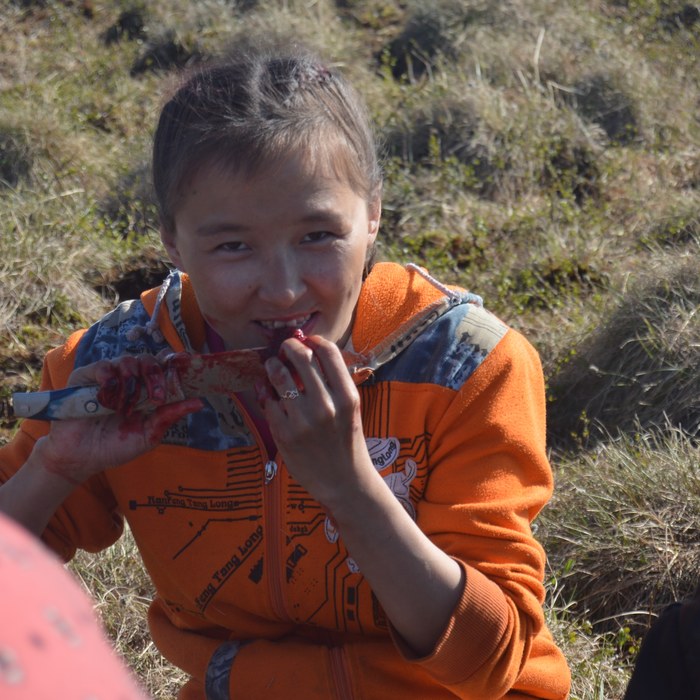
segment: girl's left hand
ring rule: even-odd
[[[362,427],[359,395],[338,347],[333,343],[319,336],[309,336],[302,342],[295,338],[288,339],[281,345],[280,356],[271,358],[265,362],[269,380],[277,395],[268,388],[259,387],[258,395],[273,436],[292,476],[321,503],[332,508],[332,504],[358,490],[366,477],[374,471],[367,449]]]

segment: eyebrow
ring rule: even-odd
[[[226,232],[236,233],[241,232],[245,232],[249,227],[225,221],[217,221],[199,226],[195,230],[195,234],[199,235],[204,237]]]
[[[216,221],[198,226],[195,230],[196,234],[205,237],[222,233],[244,233],[251,230],[251,227],[233,222],[232,221]],[[332,209],[319,209],[313,211],[294,222],[293,225],[324,223],[330,222],[336,225],[341,225],[346,218]]]

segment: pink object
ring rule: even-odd
[[[109,643],[94,613],[91,601],[54,554],[12,520],[0,515],[0,697],[4,700],[46,700],[60,698],[75,700],[146,700],[147,696],[140,688]]]

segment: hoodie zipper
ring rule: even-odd
[[[255,438],[264,461],[263,476],[263,491],[262,495],[263,507],[263,523],[265,542],[265,551],[267,560],[265,564],[265,576],[267,580],[268,593],[273,614],[281,620],[287,621],[291,619],[286,608],[282,584],[282,571],[280,563],[282,558],[281,547],[281,481],[278,477],[279,466],[276,460],[272,458],[256,424],[240,397],[234,397],[240,409],[247,418],[248,426]]]
[[[269,459],[269,454],[265,464],[264,473],[263,501],[264,519],[264,530],[266,539],[267,573],[268,589],[273,612],[280,620],[289,620],[290,618],[286,608],[282,586],[281,549],[281,519],[280,515],[281,497],[281,479],[277,478],[278,466],[277,462]]]
[[[255,423],[250,417],[243,402],[237,398],[240,407],[247,415],[251,429],[261,450],[261,454],[265,460],[263,472],[263,517],[266,546],[268,591],[273,612],[280,620],[290,620],[285,603],[282,585],[281,550],[281,480],[278,476],[279,466],[276,460],[272,459]],[[355,700],[352,688],[350,664],[343,645],[329,647],[331,676],[335,687],[337,700]]]

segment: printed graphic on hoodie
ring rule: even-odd
[[[129,507],[135,517],[148,517],[152,528],[160,530],[170,566],[183,566],[189,573],[191,588],[185,601],[167,595],[170,605],[195,616],[203,616],[212,605],[223,606],[234,600],[240,587],[279,586],[284,599],[285,615],[297,623],[328,625],[334,629],[360,631],[359,620],[373,619],[378,627],[386,624],[355,560],[350,557],[332,520],[315,500],[282,469],[266,484],[257,448],[243,448],[226,453],[220,488],[213,488],[212,465],[208,463],[207,487],[200,486],[198,469],[189,469],[193,479],[131,501]],[[427,475],[425,458],[428,436],[408,437],[367,438],[367,446],[374,465],[392,492],[412,518],[416,517],[415,505]],[[187,511],[187,527],[183,528],[182,510]],[[276,513],[269,510],[273,503],[278,504]],[[200,562],[196,568],[187,568],[195,561]],[[173,464],[173,474],[180,470]]]

